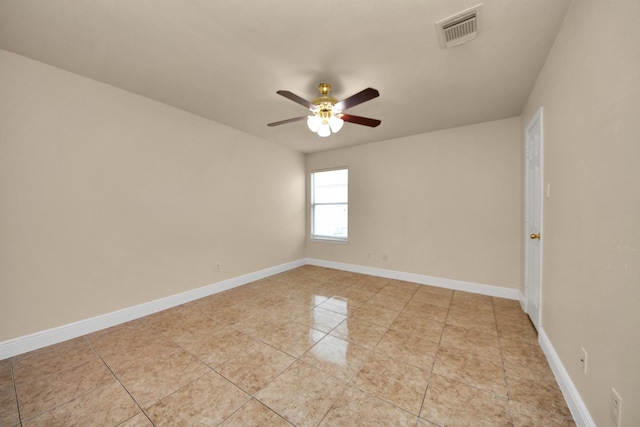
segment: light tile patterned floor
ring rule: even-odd
[[[311,266],[306,266],[116,327],[5,360],[0,361],[0,426],[172,426],[176,425],[279,426],[575,426],[526,315],[514,301]]]

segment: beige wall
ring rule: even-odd
[[[640,426],[640,274],[640,2],[633,0],[622,1],[580,0],[573,3],[551,53],[522,115],[522,122],[525,126],[540,105],[544,107],[545,137],[545,181],[551,183],[551,197],[545,201],[543,296],[542,325],[598,426],[612,426],[608,413],[611,387],[620,392],[623,400],[623,426]],[[588,375],[581,374],[579,360],[581,346],[588,351]]]
[[[314,258],[497,286],[522,289],[522,188],[523,140],[519,117],[408,137],[400,139],[313,154],[307,157],[307,170],[348,166],[350,190],[349,244],[307,241],[307,256]],[[388,254],[388,261],[383,261],[383,254]]]
[[[121,309],[291,261],[304,258],[304,232],[305,164],[303,155],[159,103],[0,50],[0,341],[6,340]],[[221,263],[221,271],[215,272],[215,263]]]

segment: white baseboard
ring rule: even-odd
[[[590,415],[581,397],[571,379],[543,328],[540,328],[538,333],[539,343],[547,359],[557,381],[577,426],[580,427],[597,427]]]
[[[298,267],[305,265],[305,258],[295,261],[225,280],[188,291],[102,315],[9,340],[0,342],[0,360],[75,338],[152,314],[170,308],[204,297],[230,289]]]
[[[0,360],[75,338],[130,321],[204,297],[230,289],[286,271],[306,264],[411,282],[515,300],[521,299],[521,294],[519,290],[456,280],[356,265],[322,260],[311,258],[306,258],[233,278],[174,295],[102,315],[5,341],[0,342]]]
[[[306,258],[229,279],[185,292],[109,313],[47,330],[9,340],[0,343],[0,360],[75,338],[136,319],[201,298],[230,289],[308,264],[323,267],[429,285],[516,300],[524,307],[523,295],[519,290],[475,283],[383,269],[311,258]],[[543,328],[539,329],[539,343],[548,361],[578,427],[597,427]]]
[[[311,258],[307,258],[306,263],[311,265],[376,276],[435,286],[455,290],[457,290],[514,300],[521,300],[521,291],[514,289],[463,281],[403,272],[358,265],[323,260]]]

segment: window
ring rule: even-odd
[[[335,240],[347,240],[348,236],[348,169],[333,170],[314,172],[311,173],[311,238]]]

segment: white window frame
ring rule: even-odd
[[[309,175],[310,189],[310,239],[317,241],[325,241],[343,243],[348,243],[349,233],[349,220],[348,207],[349,203],[348,198],[349,191],[348,176],[348,167],[344,166],[328,169],[312,170]],[[338,171],[342,170],[347,170],[347,202],[323,203],[315,203],[314,196],[314,174],[324,172]],[[347,208],[347,231],[346,236],[342,237],[340,236],[331,236],[316,234],[314,228],[315,220],[314,222],[315,205],[345,205]]]

